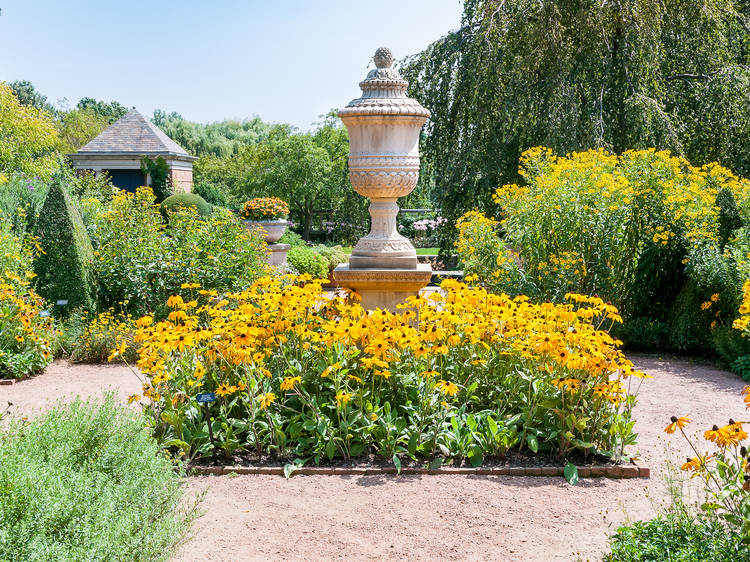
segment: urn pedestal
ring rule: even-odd
[[[348,265],[338,266],[334,271],[334,278],[339,285],[355,290],[362,296],[362,304],[367,309],[382,308],[398,312],[397,305],[427,285],[432,273],[429,265],[418,265],[416,251],[408,239],[397,232],[398,198],[409,194],[416,187],[419,175],[419,132],[431,113],[414,100],[406,96],[407,83],[392,67],[393,57],[388,49],[379,47],[374,56],[376,66],[360,84],[362,96],[352,101],[338,114],[347,128],[350,142],[349,177],[355,191],[371,200],[369,210],[372,220],[370,233],[359,240],[353,249]]]
[[[262,230],[264,238],[270,252],[266,258],[267,263],[272,266],[285,266],[287,262],[287,253],[291,246],[288,244],[281,244],[275,243],[281,238],[285,232],[288,224],[287,220],[260,221],[244,220],[245,227],[252,232],[258,230]]]

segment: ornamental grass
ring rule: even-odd
[[[191,457],[216,453],[228,456],[241,452],[257,459],[299,459],[317,462],[373,455],[400,465],[401,459],[480,463],[487,457],[503,456],[512,448],[542,453],[559,461],[571,455],[604,455],[616,461],[623,459],[624,447],[635,442],[631,415],[641,374],[623,355],[617,342],[604,328],[620,320],[615,308],[596,298],[570,294],[568,304],[532,303],[524,297],[512,298],[448,280],[430,298],[409,298],[400,314],[379,310],[368,312],[357,303],[356,293],[327,300],[319,280],[289,276],[257,279],[246,291],[221,295],[191,283],[169,299],[170,316],[160,323],[147,316],[137,320],[138,367],[146,378],[142,394],[130,398],[142,402],[162,443]],[[217,396],[208,409],[212,422],[210,436],[205,409],[195,401],[198,394],[208,392]]]

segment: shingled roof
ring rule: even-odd
[[[179,156],[188,156],[188,153],[155,125],[135,110],[131,111],[117,121],[92,140],[77,151],[77,155],[102,154],[172,155]]]

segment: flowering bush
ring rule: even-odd
[[[524,293],[537,300],[562,301],[566,292],[597,294],[622,310],[627,322],[618,332],[631,344],[662,345],[675,349],[717,353],[729,362],[750,350],[729,329],[738,302],[742,281],[750,275],[750,233],[745,225],[750,221],[750,181],[735,177],[730,171],[714,163],[699,168],[663,150],[628,151],[618,156],[599,149],[557,157],[549,149],[533,148],[522,154],[520,171],[525,185],[505,185],[496,191],[495,200],[500,205],[502,220],[497,222],[474,211],[459,219],[456,248],[465,269],[478,275],[479,281],[496,292]]]
[[[43,370],[52,360],[50,339],[54,334],[52,319],[41,315],[43,301],[30,286],[30,280],[34,277],[31,272],[32,250],[11,233],[8,227],[0,219],[0,378],[18,378]]]
[[[284,219],[289,216],[289,208],[286,202],[276,197],[265,197],[261,198],[254,198],[244,203],[241,215],[245,219],[255,221],[264,221]]]
[[[544,452],[559,460],[573,453],[606,455],[616,460],[622,458],[624,447],[635,442],[631,413],[638,385],[629,383],[629,376],[643,377],[619,351],[618,344],[601,326],[620,320],[615,309],[599,300],[571,294],[569,305],[533,304],[523,297],[514,299],[452,281],[443,282],[444,295],[409,299],[402,315],[380,310],[368,313],[350,298],[326,299],[318,280],[263,277],[244,291],[222,295],[202,289],[169,298],[170,315],[160,323],[149,316],[138,320],[139,369],[148,379],[140,397],[153,419],[156,434],[164,443],[189,455],[224,452],[320,460],[374,454],[400,465],[400,457],[466,459],[477,466],[485,456],[504,455],[511,446]],[[198,392],[214,392],[218,399],[210,407],[213,439],[211,443],[204,412],[195,401]]]
[[[117,314],[113,308],[110,309],[95,316],[85,327],[82,334],[74,343],[70,359],[75,362],[100,363],[106,362],[110,357],[132,362],[138,358],[133,346],[136,327],[135,320],[128,314]],[[126,348],[122,354],[117,353],[113,356],[113,350],[121,349]]]
[[[684,471],[691,472],[693,477],[700,477],[705,484],[705,491],[709,500],[701,505],[701,509],[709,516],[717,516],[742,537],[744,542],[750,546],[750,459],[745,443],[749,436],[743,425],[749,422],[730,419],[726,425],[721,426],[715,425],[704,433],[705,440],[713,444],[713,453],[701,453],[699,448],[685,433],[683,429],[691,420],[686,417],[673,416],[665,429],[670,434],[678,430],[690,445],[696,456],[688,458],[680,468]],[[746,407],[750,409],[750,385],[742,390]]]
[[[116,307],[127,301],[127,311],[138,315],[153,312],[166,313],[164,305],[168,296],[178,291],[183,283],[200,283],[204,288],[221,290],[240,289],[247,286],[267,269],[263,258],[266,246],[260,236],[249,232],[230,211],[218,208],[208,217],[200,218],[193,208],[178,209],[171,214],[169,224],[164,225],[153,194],[149,188],[143,187],[132,193],[121,192],[114,196],[109,206],[87,206],[91,216],[87,225],[95,248],[94,264],[99,288],[98,299],[100,308]]]

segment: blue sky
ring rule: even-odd
[[[257,115],[266,121],[289,122],[305,130],[331,107],[341,107],[359,95],[358,82],[364,77],[374,50],[381,45],[390,47],[396,58],[417,52],[460,24],[461,0],[328,0],[164,1],[0,0],[0,81],[29,80],[53,103],[66,97],[72,105],[84,96],[118,101],[149,116],[155,108],[178,112],[188,119],[203,122]]]

